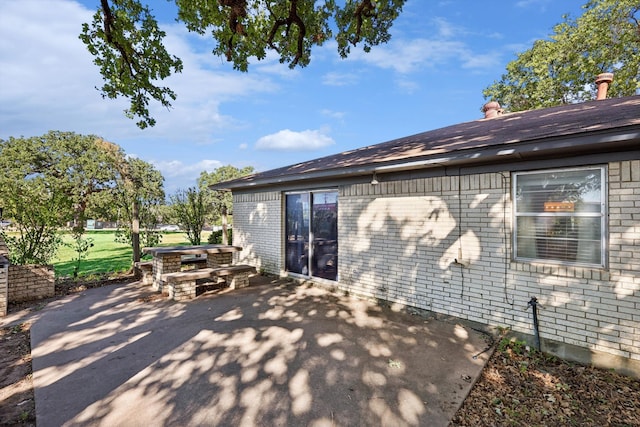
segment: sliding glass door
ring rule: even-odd
[[[293,273],[308,275],[309,241],[310,228],[309,201],[310,197],[309,193],[286,194],[286,224],[285,228],[286,260],[286,270]]]
[[[286,257],[286,270],[293,273],[333,280],[337,280],[338,252],[337,220],[338,214],[338,193],[334,191],[316,191],[287,194],[285,199],[286,221],[285,231]]]

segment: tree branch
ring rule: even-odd
[[[354,16],[356,20],[356,29],[352,43],[355,46],[360,40],[361,36],[361,32],[362,26],[364,19],[369,18],[375,17],[376,14],[372,12],[375,10],[375,5],[369,0],[362,0],[354,12]]]
[[[239,18],[243,18],[247,16],[246,7],[246,0],[220,0],[220,5],[232,8],[231,9],[228,21],[229,28],[233,34],[227,39],[227,50],[226,55],[227,61],[232,61],[232,52],[234,47],[233,40],[235,35],[247,35],[243,25],[239,22]]]
[[[299,30],[297,41],[297,49],[296,54],[292,63],[293,66],[296,66],[303,54],[304,42],[304,38],[306,35],[306,27],[304,23],[300,17],[297,12],[297,0],[292,0],[291,7],[289,13],[289,18],[291,22],[289,25],[294,22],[298,26]]]
[[[129,75],[135,79],[134,67],[132,63],[133,62],[124,46],[116,40],[114,39],[112,31],[115,24],[115,19],[111,11],[108,0],[101,0],[101,5],[104,17],[103,20],[103,25],[106,41],[117,49],[122,56],[123,61],[129,71]]]
[[[290,32],[292,25],[296,25],[298,27],[299,31],[297,38],[296,51],[294,58],[291,64],[293,66],[297,65],[304,52],[304,39],[306,35],[306,27],[303,20],[300,17],[297,10],[298,8],[298,0],[292,0],[291,5],[288,12],[288,16],[286,18],[276,19],[271,29],[267,38],[267,42],[271,48],[273,48],[276,52],[281,53],[280,49],[272,43],[279,28],[283,26],[286,26],[285,34],[288,36]],[[274,12],[268,7],[269,12],[274,16]]]

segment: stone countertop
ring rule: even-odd
[[[238,246],[226,245],[211,244],[209,245],[181,246],[163,247],[145,247],[142,251],[143,253],[150,254],[154,256],[166,254],[178,254],[182,255],[199,254],[206,254],[242,251],[242,247]]]

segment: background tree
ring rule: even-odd
[[[350,53],[351,47],[361,44],[367,53],[372,46],[387,42],[391,38],[389,30],[402,9],[406,0],[346,0],[342,6],[333,0],[316,1],[300,0],[220,0],[216,1],[186,0],[175,0],[178,10],[177,19],[183,22],[188,30],[201,34],[210,33],[213,38],[213,53],[226,58],[237,70],[248,71],[249,58],[264,59],[268,51],[274,51],[279,55],[281,63],[288,63],[291,68],[308,66],[312,49],[335,37],[340,56],[344,58]],[[176,95],[170,88],[157,85],[158,81],[182,70],[182,61],[167,52],[163,44],[164,33],[149,9],[138,0],[100,0],[99,7],[90,24],[84,24],[80,37],[94,57],[105,82],[101,89],[104,98],[124,97],[130,99],[130,106],[125,112],[130,117],[140,119],[137,123],[140,128],[154,125],[155,121],[150,115],[148,108],[149,100],[154,99],[169,108]]]
[[[84,236],[87,215],[92,199],[109,190],[115,185],[117,170],[117,162],[123,150],[115,144],[94,136],[84,137],[72,134],[53,133],[49,132],[49,137],[54,136],[61,144],[59,150],[66,162],[65,167],[67,176],[71,182],[70,193],[73,199],[74,213],[72,232],[73,243],[69,244],[76,254],[73,274],[74,278],[78,276],[82,261],[87,258],[89,252],[93,245],[93,239]],[[71,155],[65,155],[68,151]]]
[[[201,241],[202,228],[204,227],[208,210],[210,209],[206,202],[204,193],[195,188],[190,188],[186,190],[180,190],[171,196],[172,209],[178,224],[186,231],[188,240],[194,245],[199,245]]]
[[[549,39],[536,41],[532,48],[518,55],[517,59],[508,64],[506,74],[483,91],[485,99],[496,100],[506,109],[514,112],[576,102],[593,99],[596,89],[594,82],[597,75],[603,72],[612,72],[616,74],[608,93],[612,97],[628,96],[636,93],[640,86],[640,2],[636,0],[591,0],[583,6],[584,14],[575,20],[565,14],[563,22],[555,26]]]
[[[61,241],[58,231],[59,226],[64,222],[65,218],[62,214],[68,204],[68,200],[64,194],[55,188],[51,188],[42,177],[34,177],[28,180],[12,182],[11,192],[3,192],[0,203],[4,208],[4,216],[13,218],[12,224],[19,233],[8,235],[3,229],[0,233],[9,250],[9,258],[13,264],[48,264],[55,255]],[[6,188],[3,179],[0,186]]]
[[[165,197],[163,185],[164,179],[162,175],[153,165],[138,158],[123,158],[119,164],[119,173],[116,187],[112,190],[113,203],[117,209],[118,227],[117,236],[118,240],[132,245],[133,254],[131,259],[134,263],[140,261],[141,253],[141,246],[155,246],[160,242],[161,234],[157,229],[161,207],[164,203]],[[103,205],[102,211],[106,212]]]
[[[210,220],[211,224],[221,223],[222,227],[222,244],[228,244],[229,242],[227,226],[228,222],[228,215],[233,215],[233,202],[231,193],[224,191],[215,191],[208,188],[214,184],[243,177],[254,173],[254,169],[251,165],[240,169],[230,165],[226,165],[209,172],[203,171],[198,180],[198,186],[201,192],[205,194],[207,204],[212,207]]]
[[[58,242],[56,229],[68,222],[72,223],[74,240],[82,239],[88,204],[94,195],[111,188],[116,182],[109,151],[115,146],[95,136],[85,136],[67,132],[52,131],[42,137],[14,138],[0,142],[0,169],[4,171],[0,178],[0,198],[5,206],[5,215],[13,218],[20,232],[20,238],[7,238],[8,243],[18,262],[47,262],[54,254]]]

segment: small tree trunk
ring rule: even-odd
[[[229,244],[228,234],[227,223],[227,210],[226,206],[222,206],[221,212],[222,228],[222,244],[227,245]]]
[[[141,271],[136,265],[140,260],[140,252],[139,219],[139,205],[137,200],[134,200],[132,207],[132,222],[131,227],[132,237],[131,235],[132,241],[133,258],[134,266],[134,273],[137,278],[141,277]]]

